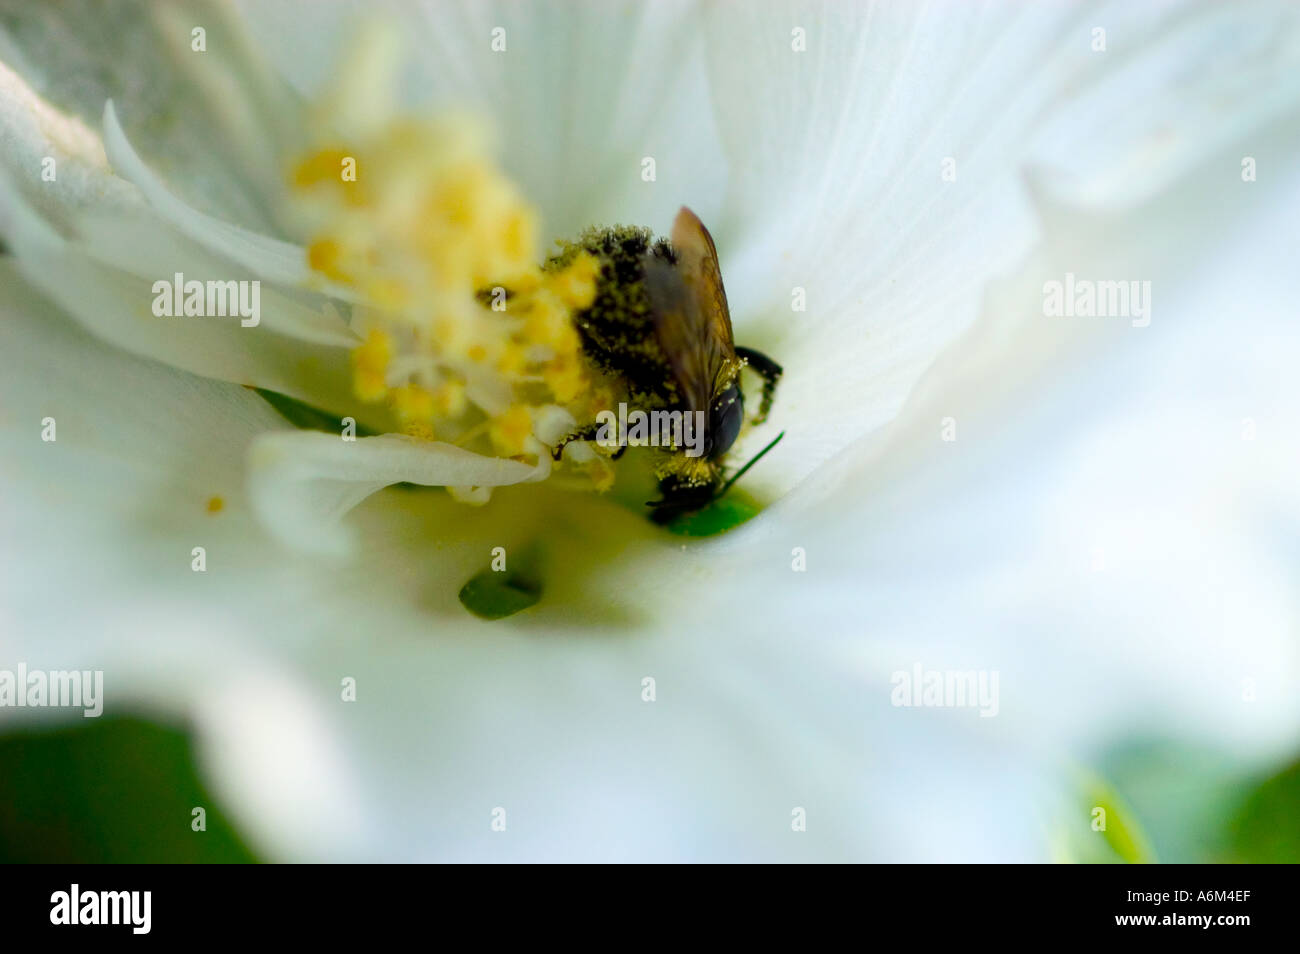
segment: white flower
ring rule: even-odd
[[[108,705],[151,706],[195,720],[211,779],[259,848],[280,859],[1041,859],[1070,827],[1071,767],[1135,732],[1198,738],[1265,766],[1295,749],[1297,720],[1293,531],[1298,457],[1286,440],[1300,397],[1287,364],[1297,283],[1288,248],[1296,210],[1297,26],[1288,7],[905,6],[392,4],[416,48],[406,103],[476,110],[499,129],[503,169],[540,210],[546,238],[615,219],[665,229],[680,204],[693,207],[717,237],[738,342],[760,346],[786,366],[769,427],[787,437],[745,480],[770,506],[750,523],[710,542],[668,537],[620,502],[562,488],[532,466],[382,435],[354,442],[292,429],[247,384],[355,416],[349,291],[312,279],[302,223],[286,213],[282,158],[299,153],[349,26],[334,11],[275,0],[187,20],[162,4],[131,32],[68,16],[7,16],[0,46],[0,226],[13,257],[3,263],[6,564],[0,650],[35,667],[104,669]],[[151,282],[174,274],[261,279],[263,323],[159,321],[147,312]],[[534,556],[544,575],[544,598],[526,614],[489,624],[468,617],[456,593],[497,547]],[[915,668],[999,672],[998,715],[891,706],[891,675]],[[1151,282],[1151,321],[1044,317],[1043,287],[1066,276]],[[401,482],[499,488],[486,508],[384,485]],[[271,545],[265,530],[307,549],[352,555],[346,564],[309,559]],[[44,417],[57,420],[57,442],[39,439]],[[204,547],[206,571],[191,571],[192,547]]]

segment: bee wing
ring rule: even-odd
[[[659,344],[673,367],[687,409],[708,411],[714,396],[734,375],[736,359],[730,316],[714,242],[702,222],[688,208],[682,207],[675,220],[670,239],[678,259],[675,267],[654,258],[648,262],[646,280]]]

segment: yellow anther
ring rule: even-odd
[[[540,269],[530,268],[510,280],[509,285],[510,291],[517,296],[526,296],[539,289],[543,286],[543,276]],[[507,305],[510,309],[514,308],[513,301]]]
[[[519,309],[524,317],[523,334],[530,341],[552,347],[559,342],[566,331],[571,331],[571,320],[568,312],[556,296],[546,289],[541,289],[531,294],[520,297]]]
[[[354,364],[359,368],[370,370],[385,371],[390,363],[392,354],[392,340],[386,332],[378,329],[371,329],[367,334],[365,341],[353,351]]]
[[[543,378],[547,386],[555,397],[556,402],[562,405],[571,403],[581,394],[587,384],[585,371],[575,358],[566,354],[558,357],[547,363],[543,370]]]
[[[382,400],[387,394],[388,389],[385,374],[369,371],[364,371],[359,369],[354,372],[354,392],[359,399],[366,402],[376,402]]]
[[[532,432],[532,416],[527,406],[520,404],[513,406],[505,413],[494,419],[489,429],[490,437],[497,448],[504,456],[511,456],[523,453],[525,442]]]
[[[496,370],[507,376],[513,376],[523,373],[527,364],[527,356],[523,347],[515,343],[509,343],[504,346],[496,362]]]
[[[430,441],[434,440],[435,434],[432,425],[426,422],[410,422],[402,425],[402,432],[408,436]]]
[[[308,265],[332,280],[347,283],[351,281],[350,274],[343,268],[344,250],[342,244],[333,238],[320,238],[307,247]]]
[[[343,182],[344,161],[350,156],[346,150],[339,148],[329,148],[321,150],[306,157],[295,166],[292,178],[293,186],[304,189],[326,182]]]
[[[387,394],[386,374],[391,358],[391,339],[385,332],[373,328],[368,334],[366,340],[351,353],[354,372],[354,391],[359,399],[369,402],[381,401]]]
[[[486,179],[487,170],[474,165],[465,164],[453,170],[447,170],[434,185],[425,213],[431,225],[448,229],[466,231],[472,227],[482,205],[482,193],[487,187]]]
[[[547,286],[564,305],[573,310],[580,310],[590,307],[596,296],[597,283],[600,273],[600,264],[592,255],[584,251],[576,256],[568,266],[551,276],[547,282]]]
[[[404,385],[391,390],[390,397],[393,409],[399,420],[405,424],[430,422],[434,416],[435,404],[432,393],[422,388],[410,385]]]

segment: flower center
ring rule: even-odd
[[[352,356],[354,392],[360,401],[387,404],[398,430],[416,439],[447,441],[479,452],[524,459],[541,454],[578,421],[589,419],[605,397],[584,357],[572,317],[595,300],[601,265],[588,253],[571,256],[562,267],[540,267],[537,212],[492,161],[483,128],[469,116],[426,118],[395,117],[342,135],[334,128],[319,136],[316,148],[296,163],[291,172],[294,207],[310,233],[309,264],[341,297],[353,301],[352,326],[364,339]],[[612,481],[612,467],[594,454],[584,466],[600,488]]]

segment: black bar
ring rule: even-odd
[[[710,885],[693,885],[694,871],[648,872],[625,870],[596,877],[580,869],[540,879],[533,871],[426,870],[418,866],[230,866],[12,866],[0,911],[7,941],[25,938],[74,941],[119,939],[128,943],[179,940],[314,939],[335,943],[352,933],[372,941],[416,932],[430,940],[454,938],[475,925],[493,937],[505,920],[524,925],[570,920],[581,932],[602,923],[625,921],[632,936],[646,930],[667,944],[671,927],[703,921],[728,931],[770,931],[774,918],[799,933],[844,928],[858,938],[912,937],[918,951],[945,940],[1064,939],[1129,936],[1144,942],[1206,938],[1217,944],[1295,935],[1294,873],[1288,866],[898,866],[874,870],[802,871],[793,879],[762,873],[760,890],[747,884],[751,871],[704,874]],[[76,884],[83,914],[100,907],[100,897],[87,903],[87,893],[149,891],[149,931],[137,933],[130,912],[143,927],[143,893],[135,897],[140,907],[126,908],[121,894],[109,899],[121,912],[118,925],[54,924],[60,892],[71,902],[71,885]]]

